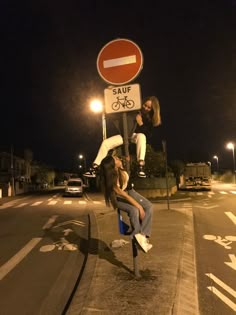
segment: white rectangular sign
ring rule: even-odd
[[[138,110],[141,108],[141,100],[140,85],[138,84],[130,84],[130,85],[111,87],[108,88],[104,90],[105,110],[105,114],[123,112],[129,111]]]

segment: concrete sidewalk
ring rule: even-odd
[[[171,203],[169,211],[164,203],[155,203],[153,220],[151,241],[153,248],[146,254],[139,249],[138,262],[141,278],[135,278],[133,268],[132,246],[129,236],[119,235],[117,213],[109,208],[103,214],[91,215],[91,240],[88,258],[79,286],[66,313],[67,315],[84,314],[152,314],[165,315],[174,314],[183,315],[187,314],[195,315],[199,314],[198,306],[197,285],[195,266],[194,239],[192,209],[187,207],[182,209],[177,203]],[[117,250],[111,247],[111,242],[120,239],[130,242]]]

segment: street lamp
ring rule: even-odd
[[[229,142],[226,147],[228,148],[226,149],[230,149],[232,150],[233,162],[233,166],[234,180],[234,184],[235,182],[235,175],[236,177],[235,168],[235,152],[234,154],[235,147],[234,143],[230,142]]]
[[[105,114],[104,107],[101,101],[97,99],[93,99],[95,100],[92,100],[90,104],[90,108],[93,112],[98,113],[102,112],[102,129],[103,139],[104,141],[107,137],[106,130],[106,118]]]
[[[86,158],[83,154],[79,154],[78,157],[81,161],[83,161],[84,168],[86,171]],[[79,165],[79,168],[81,168],[81,165]]]
[[[214,155],[213,158],[216,159],[217,167],[217,171],[219,171],[219,167],[218,156]]]

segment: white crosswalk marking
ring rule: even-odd
[[[70,200],[66,200],[65,202],[64,200],[64,204],[72,204],[72,201]]]
[[[36,206],[40,205],[43,201],[38,201],[34,203],[30,206]]]
[[[23,207],[29,203],[22,203],[18,205],[13,208],[19,208]]]
[[[54,205],[59,201],[55,200],[50,200],[52,201],[49,201],[48,205]]]
[[[11,201],[13,202],[9,202],[0,206],[0,209],[3,209],[12,207],[16,202],[17,201]]]
[[[52,206],[57,204],[59,202],[64,202],[62,203],[66,205],[70,205],[76,203],[77,203],[81,205],[85,205],[89,202],[91,202],[96,205],[100,205],[105,203],[104,199],[99,201],[93,200],[67,200],[59,199],[61,198],[56,199],[54,198],[59,196],[55,195],[47,200],[47,204]],[[230,191],[211,191],[207,192],[207,194],[208,198],[212,198],[213,195],[217,196],[217,194],[225,195],[232,194],[236,195],[236,190],[232,190]],[[16,200],[15,200],[0,206],[0,209],[9,208],[7,207],[20,208],[25,206],[30,203],[21,203],[17,205],[16,206]],[[188,196],[197,196],[195,195],[201,196],[205,195],[206,196],[204,192],[193,192],[195,193],[190,192]],[[34,207],[38,206],[44,202],[42,201],[37,201],[33,203],[28,206]],[[182,192],[181,192],[180,194],[187,194]],[[21,199],[17,200],[17,201],[21,201],[19,200]]]

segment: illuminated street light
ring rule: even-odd
[[[219,161],[218,156],[214,155],[213,158],[216,159],[217,165],[217,171],[219,171],[219,164],[218,159]]]
[[[106,132],[106,118],[105,114],[104,107],[101,101],[97,99],[95,99],[91,101],[90,105],[90,109],[95,113],[100,113],[101,111],[102,115],[102,129],[103,139],[104,141],[107,137]]]
[[[229,142],[226,147],[228,147],[226,148],[232,150],[233,162],[233,169],[234,179],[234,183],[236,182],[235,178],[236,174],[235,167],[235,154],[234,149],[235,151],[235,147],[234,143],[230,142]]]
[[[83,164],[85,170],[86,168],[86,158],[83,154],[79,154],[78,157],[81,161],[82,162],[83,160]],[[83,165],[79,165],[79,168],[83,167],[81,166]]]

